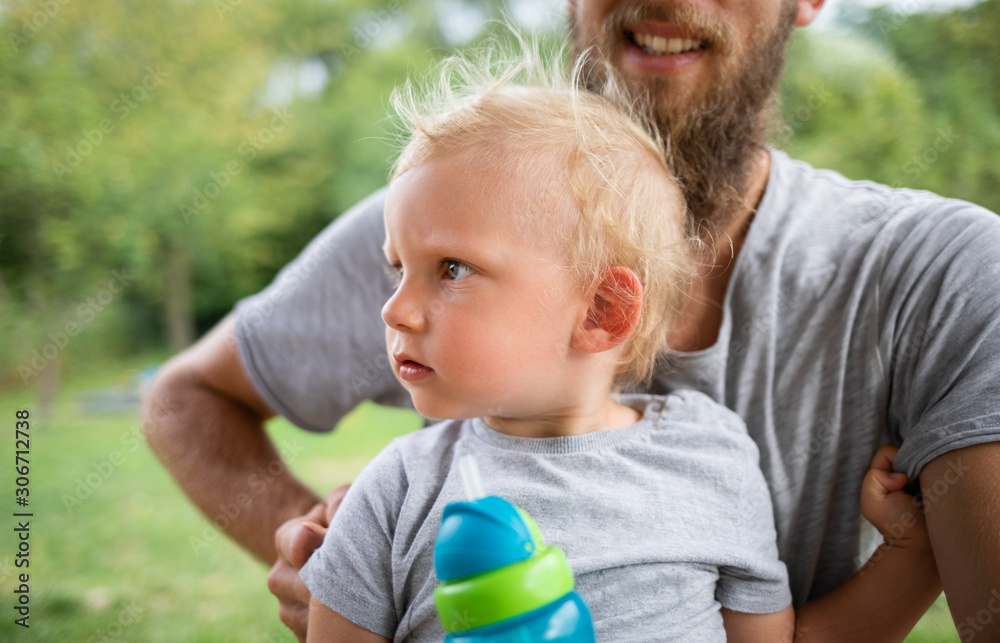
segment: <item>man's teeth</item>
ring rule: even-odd
[[[648,53],[659,54],[676,54],[690,51],[702,48],[702,42],[697,40],[674,38],[666,38],[649,34],[641,33],[633,33],[633,38],[636,44],[644,48]]]

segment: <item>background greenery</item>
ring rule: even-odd
[[[35,640],[285,640],[259,566],[222,538],[195,552],[188,538],[200,535],[206,523],[185,503],[138,437],[134,397],[154,367],[228,313],[236,300],[260,290],[328,222],[384,182],[392,150],[385,113],[390,88],[456,47],[473,45],[483,37],[483,21],[505,9],[561,38],[559,23],[523,2],[476,0],[214,0],[131,3],[112,0],[8,0],[0,4],[0,379],[0,417],[12,422],[15,407],[33,409],[33,493],[38,516],[33,533]],[[965,9],[904,14],[840,5],[837,30],[800,30],[793,41],[781,97],[785,126],[775,137],[794,156],[857,178],[931,190],[1000,210],[1000,83],[1000,0],[989,0]],[[349,478],[393,435],[415,427],[414,418],[364,407],[331,437],[315,438],[278,421],[271,425],[277,439],[307,445],[292,467],[320,491]],[[124,458],[79,507],[68,507],[63,499],[117,450]],[[939,605],[912,640],[958,640],[946,614]],[[11,533],[5,529],[0,569],[2,595],[11,597]],[[113,636],[108,635],[133,600],[142,617]],[[125,279],[120,293],[107,286],[116,273]],[[11,633],[10,618],[0,620],[0,639]],[[14,484],[5,472],[3,494]]]

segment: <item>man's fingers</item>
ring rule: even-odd
[[[300,605],[307,608],[311,597],[311,593],[302,580],[297,569],[282,561],[272,567],[267,578],[267,584],[270,591],[279,599],[279,603],[283,606]]]
[[[300,642],[304,641],[308,624],[308,607],[311,595],[308,589],[302,581],[297,570],[283,560],[279,560],[272,568],[267,577],[268,589],[279,599],[279,618],[296,636]]]
[[[326,528],[314,522],[309,521],[303,522],[290,521],[281,526],[276,535],[276,545],[282,559],[287,562],[296,569],[301,569],[312,554],[322,543],[326,532]]]
[[[308,620],[308,606],[295,605],[297,606],[279,605],[279,618],[284,625],[289,628],[296,637],[298,643],[305,643],[307,634]]]
[[[305,641],[308,624],[310,592],[299,576],[299,570],[322,543],[333,515],[340,505],[350,485],[341,485],[330,492],[324,502],[316,504],[306,515],[288,520],[275,532],[275,542],[279,557],[267,576],[269,590],[279,599],[279,618],[295,635],[301,643]]]
[[[305,641],[308,622],[311,594],[299,575],[299,571],[323,541],[331,518],[346,492],[347,485],[333,489],[325,501],[314,506],[306,515],[288,520],[275,532],[275,544],[279,554],[278,559],[268,574],[267,582],[270,590],[279,600],[279,618],[295,635],[300,642]]]
[[[294,519],[292,520],[307,521],[320,524],[324,524],[326,513],[326,502],[319,502],[306,514],[298,519]],[[330,523],[326,522],[327,526]]]

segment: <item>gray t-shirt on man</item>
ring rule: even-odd
[[[848,180],[834,172],[818,170],[774,150],[767,188],[736,262],[724,302],[724,318],[717,342],[705,351],[676,355],[654,381],[654,393],[693,387],[740,414],[760,451],[760,465],[771,492],[780,558],[787,564],[794,603],[799,605],[842,584],[868,556],[861,548],[860,486],[873,454],[883,442],[902,444],[896,467],[913,478],[928,461],[948,451],[1000,438],[1000,218],[978,206],[925,193]],[[307,430],[326,431],[363,399],[406,404],[405,393],[395,380],[386,357],[380,308],[391,293],[391,282],[384,276],[382,207],[385,193],[380,191],[334,222],[266,290],[237,304],[237,339],[241,357],[255,387],[271,408]],[[966,472],[959,461],[954,475]]]
[[[555,438],[520,438],[493,431],[480,420],[450,420],[396,439],[371,462],[354,482],[334,517],[327,538],[300,573],[315,597],[353,622],[396,641],[443,641],[444,634],[432,597],[437,581],[433,568],[434,544],[445,504],[466,498],[457,462],[463,455],[475,455],[488,494],[501,496],[528,512],[536,521],[547,544],[562,548],[574,573],[577,591],[590,606],[598,641],[645,641],[716,642],[726,640],[719,606],[748,613],[773,613],[791,603],[785,566],[778,559],[769,493],[758,464],[758,451],[738,416],[699,392],[685,390],[667,397],[629,396],[622,400],[643,414],[641,420],[630,427]]]

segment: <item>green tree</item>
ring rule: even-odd
[[[994,187],[1000,182],[1000,166],[996,150],[1000,148],[1000,43],[995,36],[1000,26],[1000,0],[990,0],[965,9],[900,14],[883,9],[866,10],[857,8],[846,12],[841,31],[834,33],[799,33],[793,45],[783,91],[785,117],[793,127],[789,151],[820,166],[836,169],[851,177],[871,179],[898,186],[926,189],[946,196],[964,199],[1000,212],[1000,196]]]
[[[96,0],[89,3],[53,3],[42,11],[32,2],[6,3],[0,11],[5,42],[0,51],[0,304],[5,310],[0,371],[5,378],[26,380],[22,367],[69,323],[81,324],[79,308],[115,268],[133,276],[124,292],[75,338],[66,355],[77,355],[89,343],[105,351],[127,352],[163,333],[175,350],[191,341],[196,320],[209,325],[230,309],[236,299],[258,290],[323,226],[356,200],[384,183],[391,150],[380,122],[389,90],[413,67],[423,67],[444,41],[428,3],[405,9],[399,1],[356,0],[242,3],[236,0],[194,3],[171,1],[149,5]]]

